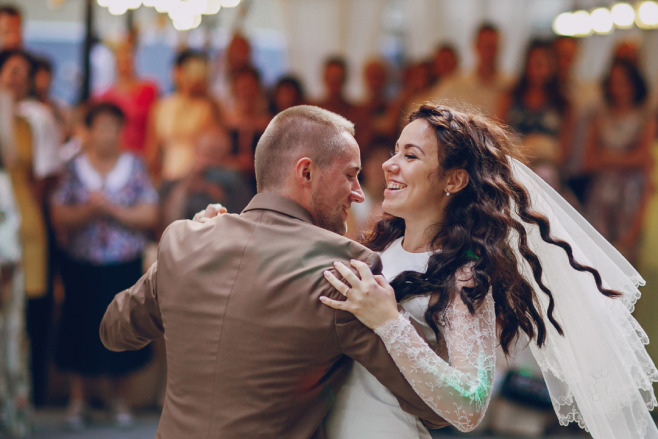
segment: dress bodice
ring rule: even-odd
[[[387,249],[381,253],[383,268],[382,273],[389,283],[401,273],[405,271],[410,271],[425,272],[432,252],[428,252],[414,253],[406,251],[402,246],[402,237],[391,243]],[[424,316],[429,304],[429,295],[417,296],[405,300],[401,303],[402,307],[407,311],[416,323],[417,327],[422,328],[424,336],[430,344],[435,344],[437,340],[433,330],[429,326],[426,322]]]
[[[334,404],[325,422],[328,439],[368,439],[383,438],[430,439],[431,437],[426,427],[415,417],[403,411],[392,393],[361,365],[355,362],[344,385],[338,393]],[[412,253],[402,249],[402,237],[392,243],[381,255],[383,266],[382,274],[389,282],[402,272],[407,270],[425,271],[431,252],[423,253]],[[429,300],[429,296],[418,296],[404,302],[402,306],[419,322],[424,332],[436,340],[433,332],[425,322],[423,315]]]
[[[444,312],[442,321],[450,323],[438,326],[447,357],[443,358],[437,353],[436,337],[425,321],[424,315],[429,303],[429,295],[419,296],[403,301],[402,305],[405,311],[398,320],[391,321],[374,331],[381,337],[400,370],[419,396],[437,413],[462,431],[470,431],[482,418],[488,404],[493,380],[496,340],[494,302],[489,293],[472,315],[460,298],[453,299]],[[429,432],[420,420],[402,410],[394,396],[359,364],[355,363],[346,383],[337,395],[336,402],[327,418],[326,427],[329,439],[365,439],[430,438]],[[403,249],[401,238],[392,243],[381,255],[384,275],[388,281],[407,270],[425,272],[431,253],[411,253]],[[471,266],[467,265],[455,274],[456,287],[460,288],[472,281]],[[427,340],[420,337],[408,319],[416,320],[416,327],[420,327]]]

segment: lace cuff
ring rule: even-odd
[[[374,331],[383,341],[389,353],[391,352],[391,346],[394,345],[397,340],[404,337],[404,330],[407,326],[411,325],[410,320],[410,314],[403,310],[399,312],[397,319],[392,319],[387,321],[383,324],[374,329]]]
[[[446,311],[450,327],[443,330],[450,358],[450,364],[437,355],[417,332],[409,320],[409,314],[401,312],[397,319],[388,321],[375,330],[398,367],[417,394],[437,413],[461,431],[471,431],[477,426],[483,417],[489,402],[493,378],[495,336],[494,332],[495,316],[493,309],[493,299],[489,296],[475,314],[471,315],[461,301],[451,304]]]

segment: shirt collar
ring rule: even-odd
[[[310,213],[298,203],[291,199],[274,193],[260,193],[255,195],[243,211],[246,212],[253,210],[269,210],[281,213],[298,219],[305,222],[313,224],[313,220]]]

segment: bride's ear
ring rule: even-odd
[[[467,186],[470,178],[468,172],[464,169],[451,169],[446,174],[445,191],[453,194],[458,192]]]

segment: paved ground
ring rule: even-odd
[[[86,430],[79,432],[71,432],[66,430],[63,425],[64,413],[64,408],[50,408],[40,410],[36,412],[37,424],[37,431],[29,437],[33,439],[153,439],[157,428],[159,413],[155,411],[143,411],[136,414],[137,421],[135,426],[129,429],[122,429],[114,426],[106,413],[100,410],[94,410],[91,414],[91,423]],[[446,430],[433,432],[433,437],[439,439],[521,439],[517,436],[497,436],[478,434],[460,434]],[[553,433],[543,437],[553,439],[582,439],[590,437],[578,432],[571,432],[566,429],[559,429]]]

